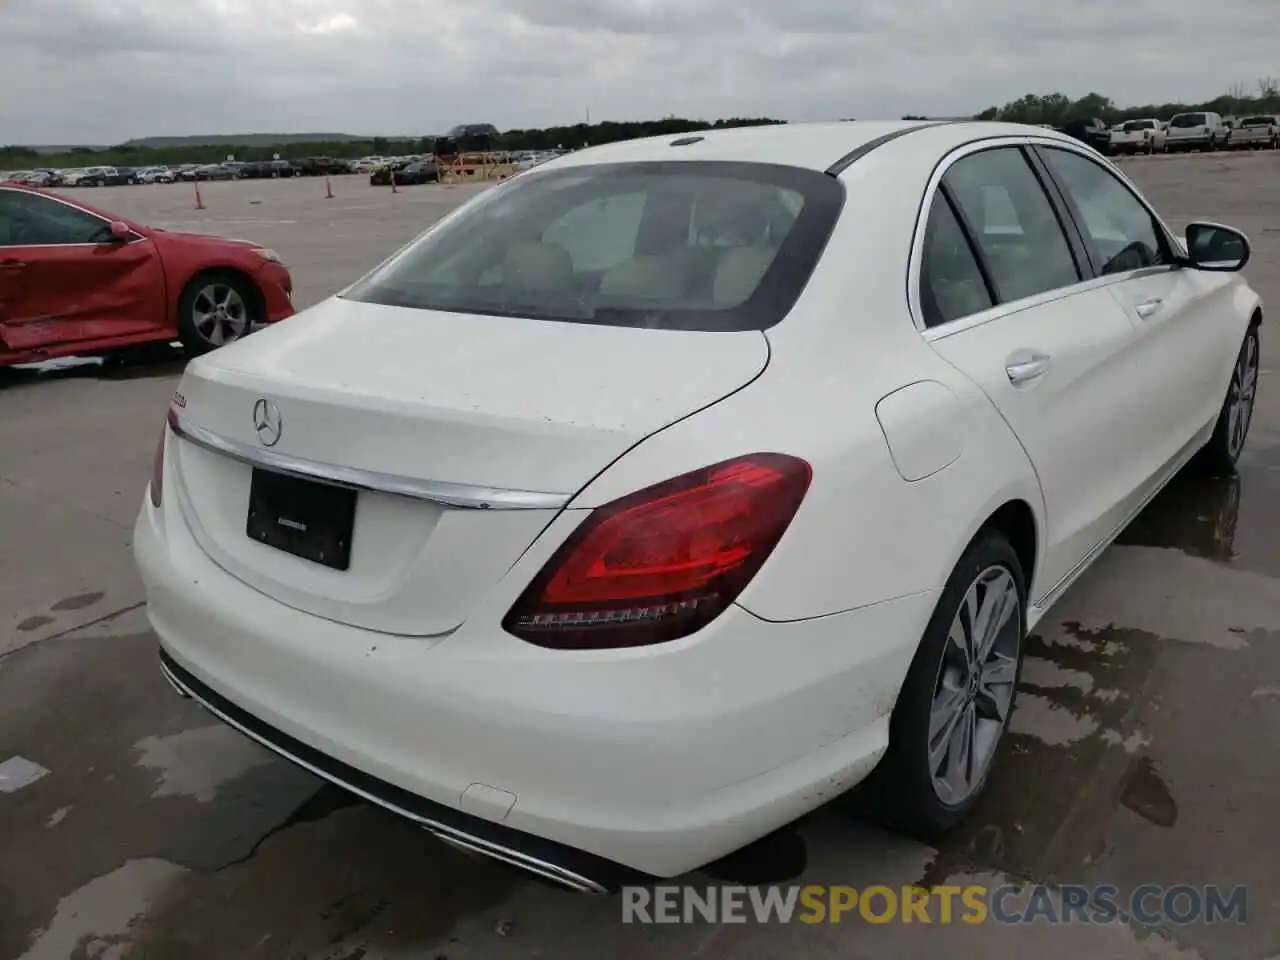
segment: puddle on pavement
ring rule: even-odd
[[[798,823],[783,828],[704,868],[701,872],[712,879],[726,884],[747,885],[782,884],[800,877],[808,868],[808,851]]]
[[[1177,804],[1151,757],[1142,756],[1135,759],[1125,779],[1121,797],[1122,805],[1154,825],[1168,828],[1176,824],[1178,812]]]
[[[1152,677],[1158,660],[1171,645],[1214,643],[1213,628],[1229,626],[1221,617],[1260,615],[1243,601],[1227,610],[1206,607],[1205,622],[1187,625],[1197,635],[1173,639],[1115,624],[1127,608],[1110,602],[1114,578],[1153,576],[1168,566],[1158,555],[1138,552],[1091,570],[1060,608],[1090,619],[1089,627],[1056,621],[1053,611],[1028,639],[1018,702],[1005,754],[997,764],[984,797],[968,820],[944,840],[921,882],[937,884],[969,864],[995,868],[1015,877],[1048,882],[1074,876],[1106,853],[1110,818],[1119,805],[1157,826],[1171,828],[1178,819],[1178,802],[1153,760],[1143,752],[1151,738],[1140,728],[1144,710],[1159,710],[1163,694]],[[1280,445],[1247,448],[1237,474],[1205,477],[1186,470],[1162,492],[1118,539],[1121,548],[1164,548],[1242,572],[1245,578],[1280,576],[1280,540],[1273,535],[1280,523]],[[1246,647],[1255,631],[1232,627],[1232,636]],[[1241,586],[1255,602],[1262,578]]]
[[[441,942],[463,918],[476,915],[508,899],[525,880],[498,865],[453,850],[406,820],[365,803],[324,814],[319,809],[338,800],[330,796],[310,812],[319,818],[299,823],[266,841],[249,861],[212,872],[189,872],[176,879],[133,926],[130,956],[175,960],[221,957],[306,957],[315,960],[338,960],[364,951],[373,956],[437,956],[440,951],[426,949]]]
[[[1013,877],[1046,882],[1069,875],[1103,853],[1109,816],[1117,804],[1116,788],[1132,759],[1127,748],[1144,742],[1132,730],[1142,708],[1151,701],[1145,689],[1165,640],[1140,631],[1117,628],[1087,631],[1076,624],[1046,625],[1027,639],[1023,677],[1007,743],[980,802],[966,821],[938,843],[938,854],[921,879],[923,885],[939,884],[960,870],[975,866],[996,869]]]
[[[1255,445],[1246,448],[1237,473],[1227,476],[1198,476],[1191,470],[1178,475],[1120,536],[1117,544],[1175,548],[1197,557],[1272,576],[1280,576],[1280,539],[1273,533],[1280,528],[1280,445]]]

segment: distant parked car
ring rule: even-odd
[[[177,178],[177,173],[173,170],[163,167],[150,167],[144,169],[137,174],[137,178],[140,183],[148,184],[159,183],[173,183]]]
[[[128,168],[122,170],[112,166],[94,166],[86,169],[77,180],[76,185],[84,187],[97,187],[114,186],[137,183],[137,178],[133,171]]]
[[[1085,118],[1069,121],[1062,126],[1059,131],[1104,153],[1110,153],[1111,128],[1100,118]]]
[[[197,168],[193,173],[196,180],[205,181],[222,181],[240,179],[240,169],[224,164],[208,164]]]
[[[301,160],[298,164],[299,174],[306,176],[324,176],[342,174],[348,172],[348,163],[343,160],[337,160],[327,157],[311,157]]]
[[[1257,115],[1243,118],[1230,132],[1226,145],[1232,149],[1264,148],[1275,149],[1280,141],[1280,117],[1273,115]]]
[[[246,164],[241,170],[241,177],[256,179],[265,178],[295,177],[300,174],[300,166],[295,161],[283,160],[277,160],[263,161]]]
[[[248,241],[155,229],[63,197],[13,184],[0,184],[0,367],[71,355],[104,354],[141,343],[182,341],[190,355],[199,355],[245,335],[257,325],[276,321],[292,315],[292,279],[275,253]]]
[[[1192,150],[1211,151],[1226,145],[1230,131],[1219,114],[1207,111],[1182,113],[1174,115],[1169,122],[1167,134],[1167,147],[1168,151]]]
[[[370,184],[376,186],[386,186],[392,182],[392,172],[396,174],[396,182],[401,183],[400,174],[410,163],[406,160],[387,160],[370,174]]]
[[[1165,151],[1167,144],[1167,133],[1158,119],[1151,118],[1128,120],[1112,128],[1109,137],[1110,152],[1117,154],[1149,154]]]
[[[29,171],[20,171],[10,176],[10,181],[33,187],[48,187],[58,185],[58,177],[53,171],[45,170],[33,170]]]
[[[397,185],[412,185],[439,182],[439,170],[434,160],[424,160],[411,163],[398,168],[392,167],[387,167],[374,172],[370,177],[370,185],[387,185],[391,183],[391,171],[395,169],[395,181]]]

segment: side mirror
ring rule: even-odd
[[[1188,265],[1196,269],[1219,272],[1235,272],[1240,270],[1248,263],[1251,253],[1249,241],[1243,233],[1227,226],[1205,222],[1196,222],[1188,225],[1185,231]]]

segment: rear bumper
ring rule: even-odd
[[[419,824],[444,841],[462,849],[483,854],[584,894],[609,892],[626,883],[639,884],[654,879],[599,857],[504,827],[433,802],[357,770],[318,751],[259,720],[213,690],[176,663],[162,648],[160,652],[160,670],[166,679],[180,696],[195,700],[221,720],[282,757],[335,784]]]
[[[145,503],[135,531],[134,548],[166,669],[176,684],[230,723],[306,768],[413,819],[444,839],[578,889],[611,889],[628,876],[671,877],[703,866],[790,822],[855,785],[873,769],[888,744],[888,716],[937,596],[927,593],[810,621],[770,624],[736,607],[692,637],[659,648],[591,653],[537,649],[501,632],[488,608],[444,638],[403,637],[348,627],[285,606],[223,572],[199,549],[171,497],[159,511]]]
[[[1176,137],[1170,136],[1166,142],[1169,149],[1174,150],[1181,148],[1187,148],[1205,146],[1210,142],[1211,137],[1206,134],[1183,137]]]

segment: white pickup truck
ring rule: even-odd
[[[1167,141],[1167,135],[1162,122],[1151,117],[1126,121],[1113,127],[1110,134],[1110,152],[1114,154],[1164,152]]]
[[[1266,148],[1275,149],[1280,139],[1280,117],[1272,115],[1255,115],[1242,118],[1230,132],[1226,145],[1232,149]]]

